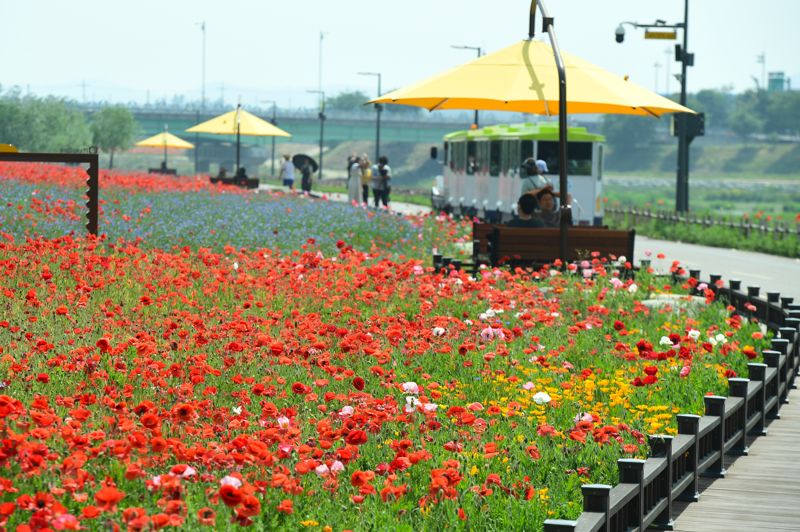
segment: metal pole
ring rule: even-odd
[[[240,122],[239,111],[241,104],[237,105],[236,120],[236,171],[237,173],[240,166]]]
[[[272,143],[271,150],[271,176],[275,176],[275,143],[276,139],[273,134],[271,142]],[[272,116],[272,124],[276,126],[276,102],[273,101]]]
[[[323,91],[322,94],[322,105],[320,113],[320,134],[319,157],[319,179],[321,180],[323,177],[323,149],[324,139],[325,103],[325,96]]]
[[[194,173],[196,174],[198,173],[199,141],[199,134],[195,133],[194,159]],[[198,110],[196,113],[196,123],[200,123],[200,113]]]
[[[380,157],[380,128],[382,108],[382,104],[376,104],[376,156],[375,163],[377,164]],[[381,94],[381,74],[379,73],[377,74],[378,82],[378,98]]]
[[[542,12],[543,24],[543,30],[547,32],[553,51],[559,79],[559,182],[560,204],[560,236],[559,257],[562,263],[566,262],[568,243],[568,219],[571,213],[571,207],[566,200],[568,191],[567,172],[567,113],[566,102],[567,87],[565,67],[562,59],[553,27],[554,19],[548,15],[546,8],[541,0],[532,0],[531,4],[529,22],[529,37],[533,39],[535,28],[535,12],[537,3]]]
[[[166,123],[164,126],[164,134],[165,132],[164,139],[164,166],[166,171],[167,165],[168,167],[167,161],[168,163],[167,156],[167,141],[166,134],[168,130],[168,127]]]
[[[476,128],[480,127],[479,126],[479,111],[476,109],[474,112],[474,123]],[[477,47],[477,57],[480,58],[482,52],[481,47]]]
[[[688,161],[689,163],[688,154],[689,144],[686,125],[685,115],[675,116],[678,120],[678,150],[676,194],[676,212],[687,212],[689,209],[689,199],[688,184],[689,176]],[[685,12],[683,26],[683,45],[681,61],[681,81],[680,104],[686,107],[687,63],[686,57],[688,53],[688,0],[685,0]]]
[[[202,44],[202,68],[201,103],[201,110],[205,111],[204,110],[205,102],[205,94],[206,72],[206,30],[205,21],[203,21],[201,27],[203,35]]]

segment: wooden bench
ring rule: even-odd
[[[523,228],[481,223],[474,223],[473,228],[473,268],[477,269],[480,264],[521,266],[540,265],[553,262],[560,255],[560,228]],[[568,227],[568,243],[566,260],[571,261],[591,258],[591,252],[598,252],[600,257],[617,257],[624,256],[632,261],[634,250],[635,230],[625,231],[610,230],[602,227]]]
[[[155,174],[172,175],[177,176],[177,170],[172,168],[149,168],[148,170],[148,174]]]
[[[226,177],[222,178],[214,177],[210,177],[209,179],[212,184],[220,183],[224,185],[235,185],[243,187],[250,189],[255,189],[259,187],[260,180],[257,178],[247,178],[243,180],[235,177]]]

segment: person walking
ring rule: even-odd
[[[372,182],[371,180],[374,198],[374,204],[377,209],[381,202],[384,207],[388,207],[390,190],[391,190],[390,181],[392,176],[390,167],[388,164],[388,158],[384,156],[380,156],[378,164],[373,169]]]
[[[348,173],[347,187],[348,195],[348,202],[358,204],[359,202],[361,182],[361,162],[359,158],[355,156],[352,160]]]
[[[310,194],[312,187],[312,167],[306,158],[301,169],[301,188],[304,193]]]
[[[293,163],[289,154],[284,154],[283,156],[284,160],[282,164],[279,177],[281,177],[283,181],[283,185],[287,187],[290,191],[294,190],[294,186],[295,168]]]
[[[362,198],[363,204],[368,205],[370,183],[372,179],[372,166],[371,162],[366,154],[364,154],[361,159],[361,176]]]

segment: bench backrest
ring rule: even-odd
[[[560,228],[522,228],[499,225],[475,223],[473,227],[473,259],[477,261],[482,257],[487,257],[492,264],[499,264],[503,262],[524,263],[548,263],[558,258],[560,249]],[[623,255],[632,261],[634,251],[635,231],[620,231],[599,227],[579,227],[568,227],[568,239],[567,260],[575,260],[590,257],[591,252],[599,252],[601,257],[618,257]]]

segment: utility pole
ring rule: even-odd
[[[320,110],[318,116],[320,120],[319,149],[319,177],[320,181],[323,177],[323,157],[324,135],[324,123],[326,119],[325,110],[325,95],[324,91],[319,91],[309,90],[308,93],[319,94],[321,101]]]
[[[381,117],[381,113],[384,107],[380,104],[375,104],[376,114],[376,136],[375,159],[375,163],[377,164],[380,157],[380,137]],[[381,97],[381,73],[371,72],[359,72],[358,74],[360,75],[377,77],[377,96]]]
[[[276,139],[273,134],[271,141],[271,165],[270,176],[275,177],[275,147]],[[272,103],[272,114],[270,122],[274,125],[277,125],[276,116],[276,100],[262,100],[262,103]]]

